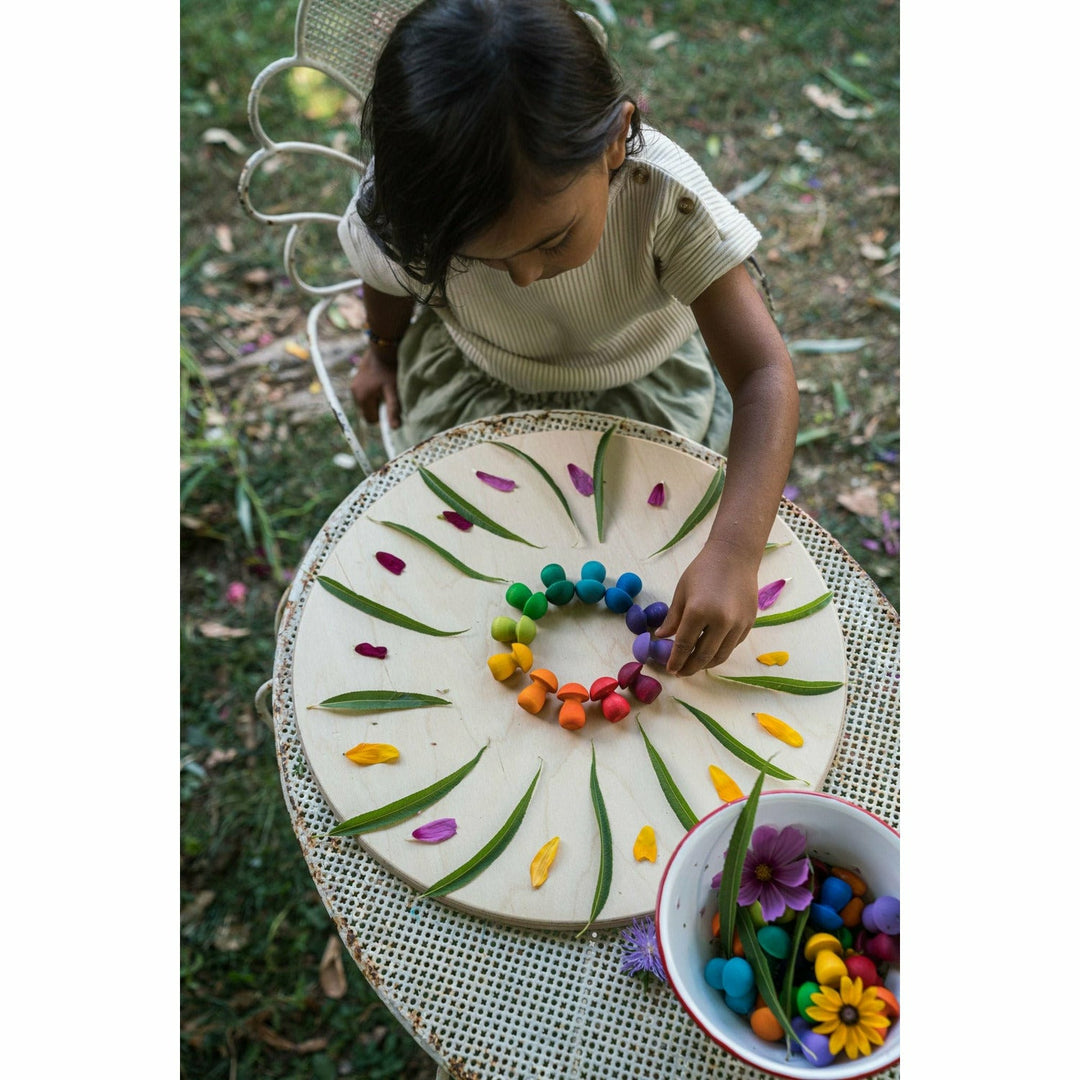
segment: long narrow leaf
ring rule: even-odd
[[[729,958],[734,954],[734,935],[736,924],[737,903],[743,865],[750,843],[757,806],[765,775],[764,771],[760,771],[756,781],[737,817],[725,857],[718,897],[718,909],[720,920],[722,956]]]
[[[736,914],[738,927],[746,958],[750,964],[755,976],[755,984],[765,1003],[782,1027],[789,1039],[793,1039],[802,1046],[791,1024],[787,1014],[782,1008],[777,994],[768,960],[758,940],[755,928],[748,909],[739,907]]]
[[[612,425],[603,434],[599,440],[595,454],[593,467],[594,499],[596,517],[598,542],[603,542],[604,528],[604,466],[608,445],[612,435],[618,425]]]
[[[452,703],[445,699],[421,693],[377,690],[349,692],[334,696],[307,708],[321,708],[358,713],[391,710],[404,710],[439,705],[448,705]]]
[[[491,839],[469,860],[437,882],[421,894],[421,898],[442,896],[461,887],[477,876],[499,857],[514,836],[524,817],[543,766],[541,764],[523,797],[518,803],[507,820]]]
[[[419,466],[419,473],[428,487],[454,510],[465,517],[479,527],[501,538],[519,542],[536,549],[540,546],[528,541],[510,531],[490,518],[466,500],[439,478],[422,466]]]
[[[638,726],[644,740],[648,754],[664,795],[685,830],[691,829],[699,820],[674,782],[667,767],[647,736],[644,729],[638,719]]]
[[[834,69],[827,67],[823,69],[823,73],[833,84],[846,93],[870,105],[877,105],[877,99],[868,91]]]
[[[556,482],[543,466],[531,456],[513,445],[493,440],[493,444],[516,455],[531,465],[540,475],[553,491],[563,507],[569,519],[580,536],[580,529],[573,515],[568,501]]]
[[[383,521],[372,518],[375,523],[380,524],[409,536],[429,548],[461,572],[471,578],[491,582],[508,582],[506,578],[486,575],[468,566],[425,535],[409,527],[399,523],[388,521]]]
[[[745,676],[741,677],[720,675],[710,669],[707,674],[719,681],[747,685],[800,696],[811,696],[827,694],[843,687],[844,683],[836,681],[815,681],[773,676]]]
[[[792,996],[794,989],[794,978],[795,972],[801,952],[802,937],[810,915],[810,904],[797,913],[792,929],[792,946],[785,972],[781,993],[781,1003],[784,1015],[792,1016]],[[806,883],[807,888],[812,889],[814,872],[811,864],[810,875]],[[787,1047],[790,1051],[790,1040]]]
[[[690,513],[674,536],[664,545],[651,554],[650,558],[672,547],[682,539],[706,517],[716,504],[721,496],[726,472],[722,466],[716,470],[705,492],[697,505]]]
[[[590,780],[590,791],[600,836],[601,852],[600,863],[592,907],[588,921],[574,937],[579,938],[585,933],[599,915],[607,901],[611,884],[613,852],[611,829],[596,770],[595,744],[593,744]]]
[[[350,836],[368,832],[391,825],[406,819],[434,804],[456,786],[477,764],[487,746],[481,748],[473,759],[454,772],[425,788],[376,809],[343,821],[329,832],[328,836]]]
[[[779,625],[799,620],[813,614],[827,606],[832,599],[833,593],[829,591],[797,608],[786,611],[758,617],[753,624],[755,628],[759,627]]]
[[[317,579],[329,592],[350,605],[374,617],[401,627],[434,636],[453,636],[467,631],[463,630],[447,631],[433,628],[356,593],[340,583],[323,575],[319,575]]]
[[[721,744],[738,758],[774,778],[786,780],[797,780],[809,787],[809,783],[781,769],[759,755],[736,739],[711,717],[678,697],[673,698],[694,715]]]

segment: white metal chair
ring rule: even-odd
[[[259,146],[244,165],[239,180],[239,198],[246,212],[265,225],[289,225],[284,245],[284,266],[289,278],[298,290],[315,301],[306,319],[309,349],[320,386],[350,448],[365,476],[374,468],[336,394],[324,362],[319,337],[320,320],[338,296],[362,286],[356,278],[321,284],[310,283],[300,275],[296,249],[301,236],[312,225],[336,227],[341,214],[307,210],[273,213],[262,212],[253,205],[250,191],[254,176],[284,155],[318,156],[362,176],[367,164],[357,157],[328,145],[308,141],[276,140],[265,130],[260,114],[263,92],[273,79],[296,67],[318,70],[363,104],[378,54],[397,20],[415,5],[418,0],[301,0],[295,27],[295,50],[293,55],[272,62],[255,77],[248,99],[249,123]],[[380,425],[382,438],[388,457],[397,450],[383,412]]]

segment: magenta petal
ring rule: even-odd
[[[461,530],[466,531],[473,527],[473,523],[455,511],[449,510],[445,510],[440,516],[445,520]]]
[[[517,486],[516,482],[510,479],[500,477],[478,470],[476,475],[480,480],[494,488],[501,491],[506,492],[512,491]]]
[[[567,465],[568,472],[577,491],[584,496],[589,496],[594,494],[594,486],[592,477],[578,466],[572,463]]]
[[[655,485],[650,494],[647,501],[649,505],[656,507],[663,507],[665,499],[665,489],[662,482]]]
[[[455,835],[457,830],[456,820],[452,818],[441,818],[419,827],[410,834],[417,840],[428,843],[439,843]]]
[[[775,601],[786,584],[788,579],[779,579],[766,585],[759,590],[758,597],[758,606],[759,610],[764,610],[772,606]]]
[[[383,646],[375,646],[367,642],[363,642],[355,646],[355,652],[362,656],[380,659],[384,659],[387,655],[387,647]]]
[[[384,551],[376,551],[375,556],[376,560],[385,568],[392,573],[399,576],[407,564],[400,557]]]
[[[773,882],[766,882],[763,886],[757,898],[761,905],[761,915],[765,922],[770,922],[782,915],[787,905],[783,892]]]
[[[807,842],[805,835],[798,827],[787,825],[778,833],[773,832],[768,841],[768,849],[766,856],[771,863],[778,864],[788,863],[805,858]],[[752,845],[760,849],[763,845],[757,838],[755,829],[755,835],[752,839]]]

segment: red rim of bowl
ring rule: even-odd
[[[760,1063],[744,1057],[733,1047],[708,1030],[677,990],[673,981],[659,932],[661,899],[668,873],[680,850],[692,834],[713,817],[746,800],[745,796],[719,807],[705,816],[685,834],[676,846],[664,869],[658,889],[654,918],[657,928],[657,947],[669,986],[686,1012],[709,1038],[742,1062],[768,1074],[790,1080],[791,1074],[777,1072]],[[822,792],[781,790],[761,793],[759,800],[778,795],[814,796],[846,805],[870,817],[898,837],[900,832],[871,811],[849,800]],[[901,1060],[899,1053],[889,1062],[852,1076],[847,1080],[862,1080],[894,1066]],[[819,1070],[826,1078],[828,1066],[824,1066]]]

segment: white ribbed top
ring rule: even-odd
[[[513,284],[509,274],[475,262],[447,279],[447,306],[436,309],[461,351],[486,373],[523,392],[603,390],[639,379],[663,363],[697,328],[689,305],[708,285],[751,255],[760,240],[759,231],[714,188],[701,168],[680,147],[655,130],[644,126],[644,153],[628,160],[611,181],[606,225],[599,247],[585,265],[523,288]],[[398,296],[409,293],[398,281],[405,274],[380,252],[352,205],[339,226],[339,239],[357,275],[381,291]]]

